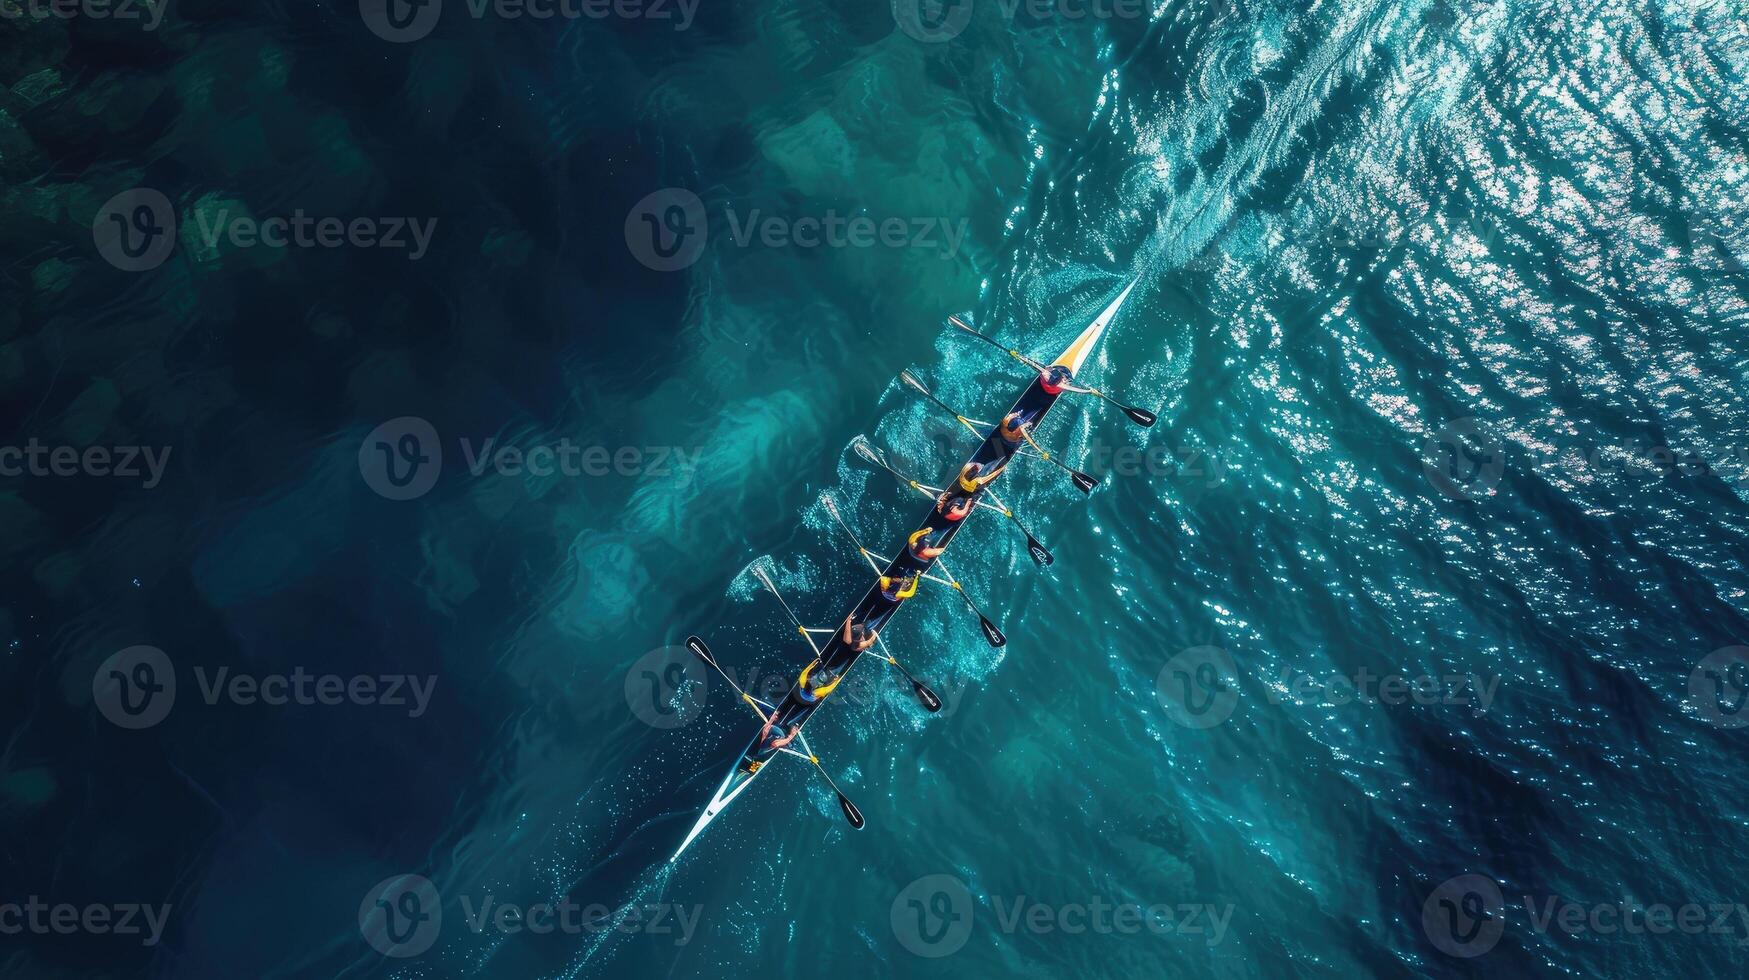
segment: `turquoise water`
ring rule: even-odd
[[[23,481],[7,486],[9,687],[17,692],[1,814],[44,855],[8,857],[21,888],[175,904],[162,947],[21,946],[19,965],[175,976],[1155,976],[1740,975],[1749,930],[1740,707],[1749,642],[1749,412],[1742,400],[1749,287],[1749,41],[1741,8],[1722,3],[1119,4],[1096,18],[977,2],[912,21],[882,5],[769,2],[700,7],[686,30],[652,20],[474,21],[450,8],[428,39],[389,45],[346,3],[232,20],[199,4],[144,45],[74,28],[6,77],[33,170],[7,174],[19,314],[0,327],[17,436],[176,445],[164,493]],[[944,326],[954,312],[1033,356],[1055,355],[1134,276],[1142,283],[1081,377],[1162,417],[1147,431],[1089,400],[1060,406],[1039,437],[1103,484],[1085,499],[1049,466],[1015,467],[998,490],[1057,556],[1040,571],[1013,530],[983,513],[947,559],[1011,641],[994,651],[953,595],[914,600],[883,638],[947,703],[930,716],[879,661],[865,661],[807,730],[825,766],[869,820],[851,832],[821,778],[782,759],[670,869],[665,863],[756,722],[675,645],[696,632],[743,684],[785,688],[810,655],[747,568],[765,566],[808,625],[834,626],[869,575],[816,500],[829,492],[871,549],[892,549],[919,500],[849,451],[860,434],[933,483],[973,442],[896,380],[909,367],[970,416],[996,413],[1028,379],[1009,360]],[[192,666],[435,675],[427,713],[193,707]],[[231,202],[254,213],[406,214],[438,219],[429,255],[202,250],[186,231]],[[163,270],[120,279],[93,254],[85,215],[116,190],[144,182],[167,193],[186,233]],[[185,685],[171,720],[126,742],[91,718],[91,673],[120,647],[166,649]],[[442,444],[442,474],[412,500],[391,500],[369,450],[412,415]],[[587,474],[467,465],[493,447],[597,447],[629,457]],[[893,241],[807,246],[804,221],[902,219]],[[563,897],[596,909],[579,928],[531,935],[527,907]],[[406,914],[443,910],[385,958],[380,897]],[[401,903],[400,874],[423,875],[436,895]]]

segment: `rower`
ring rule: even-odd
[[[1003,418],[998,427],[997,433],[1000,439],[1011,448],[1017,447],[1026,437],[1025,427],[1027,423],[1022,421],[1022,412],[1013,412]]]
[[[822,668],[820,658],[815,658],[801,673],[795,693],[797,701],[805,706],[814,705],[831,693],[842,679],[841,675],[828,668]]]
[[[851,617],[847,617],[842,633],[843,642],[855,653],[863,652],[875,643],[878,635],[876,630],[872,629],[864,622],[853,622]]]
[[[936,512],[951,522],[958,522],[970,513],[974,505],[973,500],[968,496],[956,495],[952,490],[941,492],[937,499]]]
[[[792,725],[785,734],[784,727],[777,722],[778,712],[774,709],[761,731],[758,739],[762,751],[774,752],[783,749],[800,734],[801,724]]]
[[[1006,465],[1005,461],[993,467],[975,461],[967,463],[958,476],[954,486],[940,494],[937,499],[937,511],[948,520],[956,522],[963,519],[971,510],[974,505],[973,495],[1001,475]]]
[[[988,468],[984,463],[968,462],[957,478],[957,487],[960,492],[967,495],[975,493],[1000,476],[1008,463],[1005,459],[1004,462],[992,468]]]
[[[899,576],[883,575],[878,581],[882,597],[890,602],[897,603],[910,598],[917,592],[921,579],[920,575],[914,570],[905,572]]]
[[[935,544],[932,536],[934,527],[925,527],[912,534],[908,540],[908,547],[912,556],[923,561],[931,561],[944,553],[946,547]]]
[[[1080,393],[1094,393],[1092,389],[1080,387],[1069,383],[1073,377],[1073,372],[1066,366],[1058,364],[1045,367],[1040,373],[1040,385],[1045,394],[1058,395],[1065,391]]]

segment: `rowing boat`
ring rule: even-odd
[[[1098,390],[1080,385],[1079,373],[1138,283],[1132,280],[1048,367],[977,332],[957,318],[949,318],[955,327],[997,346],[1038,373],[1001,418],[1013,418],[1025,435],[1024,444],[1007,442],[990,423],[981,423],[954,412],[956,419],[982,440],[966,464],[979,464],[985,474],[1024,455],[1048,460],[1069,471],[1084,494],[1093,488],[1094,480],[1063,465],[1034,441],[1033,432],[1065,391],[1093,394],[1119,405],[1138,425],[1153,425],[1153,415],[1121,404]],[[795,756],[814,766],[829,782],[849,823],[859,830],[865,822],[860,812],[830,778],[800,731],[827,698],[805,699],[799,679],[784,699],[774,706],[735,687],[736,693],[765,720],[775,712],[777,725],[796,734],[804,749],[772,748],[763,723],[733,765],[669,862],[676,860],[752,783],[780,753]],[[878,636],[905,603],[884,596],[880,577],[900,578],[909,573],[955,589],[978,616],[987,641],[998,648],[1007,642],[1000,629],[978,610],[939,557],[919,558],[905,542],[884,565],[857,539],[829,497],[822,500],[878,576],[848,615],[877,633],[878,657],[905,672],[926,709],[937,712],[942,703],[927,686],[899,665]],[[931,505],[917,525],[918,532],[934,528],[933,542],[944,550],[979,509],[996,510],[1025,533],[1029,553],[1040,567],[1052,563],[1051,554],[985,484],[969,495],[972,507],[963,519],[945,523],[934,502],[941,490],[921,484],[906,475],[881,452],[860,439],[854,444],[859,457],[895,475],[901,482],[931,498]],[[844,678],[862,655],[845,642],[841,628],[808,629],[801,624],[763,570],[755,566],[753,573],[781,601],[795,626],[815,652],[822,669]],[[703,640],[695,636],[688,638],[689,649],[735,686]],[[1043,373],[1050,367],[1066,368],[1076,383],[1052,392]],[[953,411],[907,372],[903,380],[944,410]],[[831,634],[822,646],[814,636]]]

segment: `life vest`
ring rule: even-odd
[[[798,683],[800,692],[805,696],[817,700],[822,699],[831,693],[843,679],[842,673],[828,684],[818,689],[810,689],[809,678],[819,661],[815,661],[807,666],[800,676]]]
[[[910,535],[908,541],[908,545],[913,555],[919,555],[919,542],[934,530],[930,527],[926,527]]]
[[[921,580],[920,576],[913,577],[908,587],[902,591],[896,592],[892,591],[899,585],[902,580],[887,576],[881,576],[880,584],[883,595],[893,600],[903,600],[911,598],[916,592]]]

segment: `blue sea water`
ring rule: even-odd
[[[748,2],[699,5],[688,19],[476,16],[452,2],[419,38],[387,39],[369,1],[235,9],[189,0],[151,33],[80,20],[9,23],[0,140],[9,312],[0,317],[7,445],[169,446],[161,482],[7,474],[1,482],[7,742],[0,763],[6,901],[169,905],[158,944],[93,931],[0,936],[8,974],[210,977],[842,976],[1741,976],[1749,941],[1741,701],[1749,689],[1749,409],[1743,404],[1749,300],[1749,35],[1741,6],[1719,2],[1265,4],[1239,0],[1080,5]],[[696,632],[747,687],[783,690],[810,654],[747,568],[766,568],[808,625],[833,626],[870,574],[817,500],[829,493],[871,550],[894,548],[921,499],[849,451],[863,433],[926,482],[940,481],[973,440],[896,380],[909,367],[967,415],[989,418],[1028,380],[1011,361],[944,325],[954,312],[1032,356],[1055,355],[1133,277],[1140,284],[1082,378],[1162,417],[1147,431],[1089,399],[1057,408],[1039,438],[1103,484],[1084,498],[1048,465],[1016,466],[999,490],[1057,557],[1041,571],[1003,520],[982,513],[947,558],[1011,642],[995,651],[952,594],[919,597],[883,638],[947,703],[931,716],[880,661],[865,661],[808,730],[822,763],[869,819],[850,831],[823,779],[784,758],[672,867],[666,861],[757,723],[677,645]],[[293,214],[435,221],[427,254],[377,247],[263,249],[200,236],[214,221]],[[424,707],[202,697],[215,671],[435,679]],[[105,263],[90,230],[112,195],[139,186],[165,194],[181,233],[163,265],[135,273]],[[92,678],[139,644],[162,649],[179,684],[174,710],[140,731],[113,725]],[[808,243],[856,217],[901,222],[890,238]],[[407,434],[431,465],[428,485],[397,484]],[[559,929],[534,906],[575,903]]]

